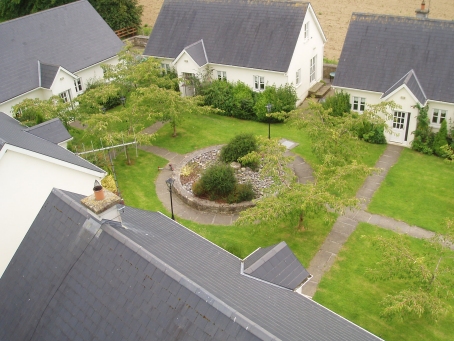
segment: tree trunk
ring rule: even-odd
[[[298,230],[303,231],[305,230],[305,228],[303,224],[304,218],[304,211],[301,211],[299,217],[298,226]]]

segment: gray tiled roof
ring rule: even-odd
[[[353,13],[342,51],[333,85],[343,87],[366,90],[384,93],[411,70],[417,75],[420,85],[428,99],[453,103],[454,82],[454,21],[448,21],[407,17]],[[421,94],[415,93],[417,97],[422,99]],[[418,91],[414,86],[412,90]]]
[[[190,55],[199,66],[203,66],[208,63],[206,52],[204,45],[203,40],[201,40],[185,48],[186,52]]]
[[[253,1],[241,0],[165,0],[158,17],[147,45],[144,54],[157,57],[175,58],[188,46],[203,39],[208,59],[211,63],[285,72],[287,71],[297,42],[309,3],[295,2]]]
[[[87,0],[82,0],[58,7],[9,21],[0,24],[0,103],[38,87],[39,83],[39,73],[38,60],[42,63],[61,66],[73,73],[112,57],[118,53],[123,45],[121,41],[99,15]],[[46,79],[43,86],[49,85]]]
[[[56,144],[72,139],[72,137],[64,126],[60,119],[56,118],[31,127],[25,129],[25,131],[31,134]]]
[[[427,99],[419,81],[414,71],[411,70],[406,74],[398,81],[383,94],[381,98],[385,98],[399,88],[400,86],[405,85],[409,88],[418,100],[420,104],[424,105]]]
[[[3,139],[7,143],[14,146],[44,155],[72,164],[101,173],[105,173],[104,171],[96,166],[66,149],[59,146],[43,138],[33,135],[33,133],[25,131],[27,128],[23,127],[18,121],[5,114],[0,112],[0,139]],[[64,134],[58,133],[59,138]],[[37,129],[42,132],[42,127]],[[56,122],[51,122],[52,126]]]
[[[82,196],[54,189],[46,201],[0,281],[0,339],[17,340],[198,340],[374,340],[378,338],[314,302],[296,293],[240,275],[241,260],[160,213],[126,207],[122,215],[125,228],[116,228],[92,217],[78,201]]]
[[[55,65],[51,65],[43,63],[39,63],[40,71],[40,76],[41,80],[40,81],[40,85],[45,88],[50,89],[57,73],[59,68],[59,66]]]
[[[301,264],[284,241],[265,249],[265,252],[261,252],[261,248],[249,256],[244,261],[244,273],[252,277],[260,279],[291,290],[294,290],[309,278],[311,276]]]

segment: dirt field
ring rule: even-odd
[[[339,58],[352,12],[387,14],[406,16],[415,16],[415,9],[420,8],[421,0],[310,0],[311,4],[316,14],[327,37],[328,41],[325,47],[325,58],[335,59]],[[426,9],[430,6],[430,11],[429,18],[437,19],[454,20],[454,0],[426,0]],[[144,5],[143,23],[153,26],[163,2],[163,0],[139,0],[140,4]]]

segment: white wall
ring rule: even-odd
[[[309,6],[300,33],[288,71],[288,82],[295,84],[298,97],[301,101],[308,96],[308,92],[311,86],[320,81],[323,77],[323,67],[324,41],[322,33],[321,33],[317,24],[317,19],[311,6]],[[316,76],[315,81],[310,82],[310,60],[316,55]],[[309,38],[304,40],[304,25],[309,22]],[[301,69],[301,81],[299,85],[296,85],[296,73],[298,69]]]
[[[13,106],[18,104],[27,98],[33,99],[37,98],[43,100],[50,98],[52,94],[50,90],[41,88],[37,88],[27,93],[0,104],[0,112],[2,112],[9,115],[9,116],[13,116],[12,109]]]
[[[83,172],[55,164],[13,151],[9,150],[0,159],[0,216],[2,217],[0,245],[0,277],[2,275],[44,202],[54,187],[86,195],[91,195],[94,181],[101,178]]]
[[[429,108],[428,116],[430,121],[430,126],[432,127],[433,131],[438,132],[439,128],[440,128],[440,124],[436,124],[432,123],[432,120],[434,109],[445,110],[447,111],[447,115],[446,118],[448,125],[448,131],[454,124],[454,103],[448,103],[444,102],[432,101],[429,100],[427,104],[428,104]],[[450,124],[451,121],[451,126]]]

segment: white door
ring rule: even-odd
[[[398,111],[393,112],[392,133],[390,137],[390,142],[402,143],[407,140],[407,136],[406,132],[407,126],[407,114],[409,113]]]

